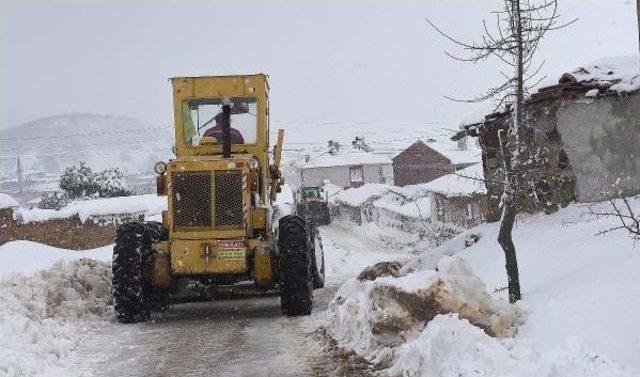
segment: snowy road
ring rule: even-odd
[[[153,322],[133,325],[107,323],[89,334],[81,344],[76,354],[65,362],[67,373],[79,376],[209,376],[334,376],[336,366],[323,351],[322,345],[313,337],[313,317],[288,318],[281,315],[278,297],[260,297],[176,305],[169,313],[155,317]],[[356,274],[364,267],[382,260],[398,259],[400,255],[387,252],[381,243],[334,225],[322,229],[327,265],[327,288],[315,291],[314,314],[325,310],[340,282]]]

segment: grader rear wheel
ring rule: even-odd
[[[167,234],[161,224],[156,222],[133,222],[124,224],[118,227],[113,255],[112,270],[112,285],[114,301],[114,306],[119,322],[127,323],[143,322],[149,320],[151,310],[157,309],[159,305],[164,305],[168,302],[167,294],[163,292],[155,292],[146,275],[150,272],[150,266],[153,254],[152,245],[157,242],[167,239]]]
[[[281,279],[280,284],[281,307],[283,314],[290,316],[309,315],[312,309],[313,301],[313,278],[312,249],[306,223],[301,217],[290,215],[279,219],[279,237],[278,241]]]

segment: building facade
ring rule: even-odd
[[[414,185],[429,182],[435,179],[455,171],[472,165],[477,162],[478,158],[473,156],[473,152],[462,149],[452,143],[446,148],[436,148],[436,143],[428,145],[422,141],[418,140],[393,158],[393,172],[395,185],[400,186]]]

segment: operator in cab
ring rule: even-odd
[[[216,125],[206,130],[203,135],[205,137],[214,137],[220,144],[223,139],[223,127],[224,117],[222,112],[219,112],[214,118]],[[244,144],[244,139],[240,131],[232,127],[232,123],[230,126],[230,132],[231,144]],[[242,108],[243,103],[240,103],[233,106],[231,110],[231,114],[247,113],[248,109]],[[229,119],[233,120],[233,116]]]

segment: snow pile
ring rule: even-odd
[[[486,194],[486,187],[484,181],[484,174],[481,162],[441,177],[427,183],[412,186],[409,190],[424,192],[431,192],[445,195],[449,197],[454,196],[470,196],[476,194]]]
[[[83,258],[89,258],[106,262],[110,262],[112,258],[112,245],[84,251],[73,251],[54,247],[30,241],[24,241],[12,241],[0,246],[0,278],[13,273],[31,274],[43,269],[49,268],[58,262],[71,262]]]
[[[77,201],[69,204],[59,210],[34,208],[30,209],[20,208],[14,212],[14,217],[19,221],[23,223],[45,221],[55,219],[60,219],[72,217],[77,215],[80,219],[83,222],[90,218],[100,216],[114,216],[132,214],[143,214],[146,216],[160,215],[162,211],[167,209],[167,201],[166,197],[160,197],[152,194],[144,195]]]
[[[0,279],[0,349],[2,353],[0,360],[0,374],[8,376],[32,376],[46,374],[60,362],[58,361],[76,347],[81,334],[93,326],[88,321],[92,318],[104,317],[111,315],[110,294],[111,286],[110,267],[108,263],[87,259],[81,259],[72,262],[58,263],[49,269],[27,276],[14,274]]]
[[[400,276],[402,273],[384,272],[389,265],[379,269],[378,274],[364,273],[359,278],[347,281],[339,290],[329,307],[329,333],[345,351],[363,357],[374,364],[384,364],[393,359],[396,348],[419,337],[426,324],[439,314],[454,312],[467,319],[493,336],[508,336],[521,315],[517,307],[504,304],[500,301],[493,299],[485,290],[484,285],[462,258],[450,257],[442,260],[438,266],[438,271],[430,270],[419,271]]]
[[[570,73],[564,74],[559,82],[578,82],[620,93],[631,92],[640,90],[640,56],[622,56],[620,57],[608,57],[578,68]]]
[[[363,204],[380,198],[384,195],[390,192],[402,196],[406,196],[406,194],[402,188],[383,184],[368,183],[356,188],[351,188],[340,192],[335,195],[335,202],[338,204],[342,204],[357,207]]]
[[[640,326],[636,323],[640,309],[640,251],[625,231],[596,234],[619,225],[618,218],[593,216],[590,211],[605,212],[610,210],[608,202],[588,205],[571,205],[552,215],[520,215],[514,230],[514,242],[517,248],[523,299],[515,308],[506,304],[504,256],[497,241],[499,223],[484,224],[465,232],[398,269],[386,266],[364,281],[350,280],[341,287],[329,308],[328,332],[347,353],[365,358],[386,376],[543,376],[548,377],[599,376],[640,376]],[[630,199],[630,206],[636,213],[640,213],[640,196]],[[435,312],[429,299],[447,309]],[[469,265],[477,275],[471,275]]]
[[[395,363],[386,371],[389,376],[431,376],[450,377],[473,376],[500,377],[549,377],[600,376],[604,377],[625,376],[632,377],[633,373],[603,357],[588,351],[580,341],[572,341],[560,348],[550,350],[546,355],[542,356],[526,348],[515,345],[512,339],[498,339],[488,336],[485,332],[457,314],[437,315],[416,339],[404,344],[397,349]]]
[[[11,208],[20,206],[19,205],[19,204],[15,199],[8,195],[3,193],[0,193],[0,209]]]

